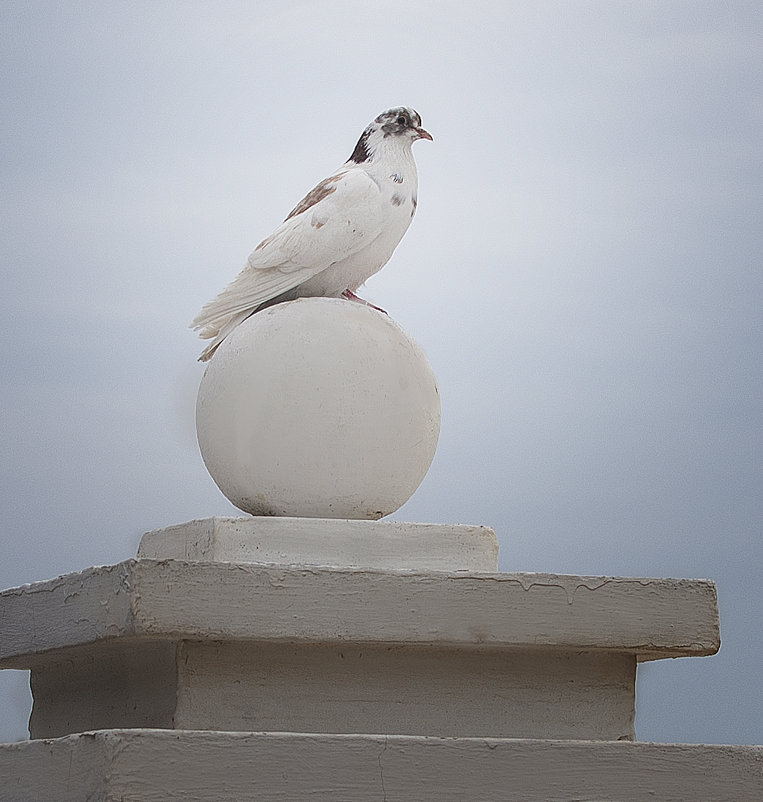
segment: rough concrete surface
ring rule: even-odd
[[[138,548],[138,558],[236,562],[241,563],[292,564],[383,569],[410,569],[448,571],[497,572],[498,546],[495,532],[488,527],[480,526],[284,517],[250,517],[219,517],[197,520],[145,533]]]
[[[196,412],[198,442],[207,469],[219,488],[234,505],[251,514],[329,518],[378,519],[399,509],[419,487],[434,457],[440,429],[440,401],[436,380],[422,348],[388,316],[366,306],[337,299],[315,297],[278,304],[249,317],[231,333],[208,364],[199,389]]]
[[[143,727],[196,730],[394,733],[398,734],[618,740],[634,738],[635,657],[627,653],[435,648],[405,645],[244,642],[168,642],[147,639],[109,642],[56,653],[32,670],[33,710],[29,727],[33,738],[55,737],[92,729]]]
[[[102,566],[0,593],[0,668],[29,668],[47,651],[113,638],[154,637],[175,640],[244,640],[449,645],[624,651],[635,654],[638,660],[716,653],[720,645],[716,591],[712,582],[701,580],[639,579],[525,574],[472,574],[429,572],[383,571],[148,560],[129,560],[113,566]]]
[[[1,802],[166,802],[177,801],[220,802],[325,800],[329,802],[431,802],[574,802],[604,800],[617,802],[753,802],[763,798],[763,747],[736,747],[612,742],[554,741],[276,733],[230,733],[147,730],[116,730],[0,746],[0,773],[4,779],[0,792]]]

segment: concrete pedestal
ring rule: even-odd
[[[486,799],[749,799],[761,776],[761,750],[623,744],[634,737],[635,677],[638,661],[713,654],[720,646],[715,587],[708,581],[496,573],[495,534],[481,527],[255,518],[198,521],[145,535],[137,558],[0,593],[0,667],[31,669],[34,704],[29,730],[35,741],[0,747],[0,764],[11,781],[0,799],[305,799]]]
[[[408,569],[451,571],[498,571],[498,544],[494,530],[484,526],[428,524],[306,518],[256,516],[243,518],[217,517],[193,521],[146,533],[140,541],[138,558],[191,560],[244,563],[318,565],[349,568]]]
[[[282,733],[234,733],[145,730],[108,730],[57,739],[6,745],[0,749],[0,774],[4,779],[0,799],[16,802],[81,802],[85,800],[119,800],[123,802],[243,802],[264,800],[342,802],[465,802],[579,802],[583,800],[606,800],[610,802],[751,802],[763,798],[763,748],[757,747],[692,746],[618,742],[486,739]]]
[[[238,556],[247,562],[139,558],[4,592],[0,598],[5,631],[0,648],[0,666],[31,669],[34,707],[30,723],[31,737],[54,737],[88,729],[146,727],[200,730],[242,730],[616,740],[634,738],[635,668],[639,660],[712,654],[719,646],[715,588],[710,582],[499,573],[472,570],[495,564],[494,533],[477,527],[428,527],[368,522],[233,520],[197,522],[144,536],[140,553]],[[315,544],[326,542],[329,559],[341,559],[343,542],[354,541],[353,561],[385,564],[392,553],[409,555],[394,558],[415,568],[404,570],[252,563],[258,553],[273,559],[276,542],[292,559],[313,534]],[[451,571],[425,570],[427,558]],[[334,539],[315,537],[331,526]],[[321,560],[318,544],[311,559]]]

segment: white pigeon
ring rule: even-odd
[[[348,161],[332,175],[321,182],[299,202],[281,225],[255,248],[241,272],[216,298],[205,305],[192,324],[202,338],[212,340],[199,357],[199,361],[208,361],[223,340],[244,320],[260,309],[285,301],[308,296],[338,297],[366,303],[353,292],[385,265],[408,228],[416,210],[418,179],[412,149],[413,141],[433,138],[421,125],[420,115],[411,108],[399,107],[383,112],[365,129]]]

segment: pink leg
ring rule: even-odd
[[[355,293],[348,289],[347,289],[342,293],[342,297],[349,300],[360,303],[364,305],[372,308],[385,314],[389,314],[385,310],[357,296]]]

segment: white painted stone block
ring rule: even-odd
[[[146,533],[140,541],[138,558],[313,565],[386,569],[408,569],[450,571],[496,572],[498,564],[498,544],[494,530],[482,526],[429,524],[331,519],[278,517],[257,517],[237,518],[216,517],[189,522]]]
[[[35,703],[29,727],[32,738],[56,737],[73,732],[116,727],[148,727],[191,730],[397,733],[418,735],[604,739],[634,739],[635,656],[627,653],[396,646],[387,644],[159,641],[144,638],[65,650],[33,662],[31,685]]]
[[[754,802],[763,798],[763,747],[754,747],[542,740],[277,733],[230,733],[146,730],[111,730],[0,746],[1,802],[81,802],[85,800],[119,800],[123,802],[205,802],[277,800],[284,802],[377,802],[579,802],[586,799],[613,802]]]
[[[35,703],[31,723],[33,737],[47,737],[90,728],[137,727],[403,733],[432,735],[609,739],[632,738],[637,660],[710,654],[719,648],[715,587],[705,581],[361,569],[142,559],[93,569],[0,593],[0,668],[31,668]]]
[[[244,321],[224,342],[209,363],[200,386],[197,403],[197,434],[204,462],[217,485],[232,503],[250,514],[328,518],[376,519],[394,512],[408,500],[423,479],[433,459],[439,434],[440,406],[436,380],[421,348],[388,316],[366,306],[339,299],[305,298],[267,308]]]
[[[573,576],[512,573],[486,574],[367,570],[142,559],[91,569],[0,592],[0,668],[28,668],[31,658],[54,649],[72,647],[114,638],[142,637],[206,641],[233,640],[401,644],[456,647],[539,648],[633,652],[638,660],[714,654],[720,645],[716,590],[711,581]]]

